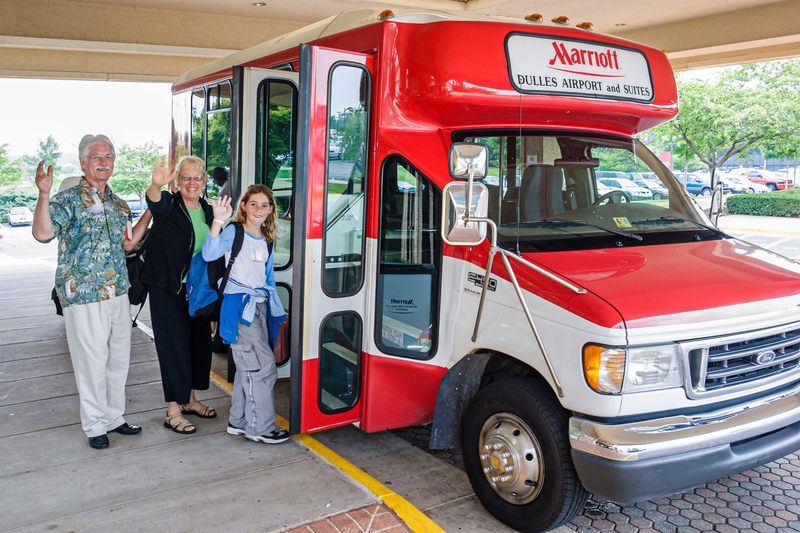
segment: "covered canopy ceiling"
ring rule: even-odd
[[[237,50],[243,49],[344,11],[360,7],[377,7],[385,4],[360,0],[171,0],[0,0],[0,76],[78,79],[173,81],[187,70]],[[800,56],[800,0],[594,0],[394,0],[393,5],[520,16],[535,12],[549,18],[565,15],[574,23],[590,21],[598,31],[642,42],[666,51],[676,71]],[[460,45],[470,47],[468,35]]]

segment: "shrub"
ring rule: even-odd
[[[5,222],[9,212],[12,207],[25,206],[33,211],[35,208],[37,200],[37,194],[21,192],[13,188],[12,189],[4,191],[0,194],[0,221]]]
[[[769,193],[757,194],[744,194],[727,197],[727,209],[730,214],[737,214],[763,216],[796,217],[800,216],[800,189],[793,189],[785,191],[777,191]]]

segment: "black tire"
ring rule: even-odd
[[[705,197],[707,197],[711,196],[711,189],[709,188],[703,188],[701,191],[701,195]]]
[[[653,200],[661,200],[662,198],[661,194],[656,192],[657,193],[653,193]]]
[[[772,183],[768,183],[767,185],[770,190],[772,191],[776,191],[777,189],[777,188],[776,184]]]
[[[549,390],[540,390],[534,381],[522,378],[515,378],[492,383],[480,391],[472,401],[462,424],[462,451],[465,467],[475,494],[489,513],[512,528],[525,533],[534,533],[549,530],[570,521],[583,509],[589,494],[582,485],[572,463],[568,433],[568,415]]]

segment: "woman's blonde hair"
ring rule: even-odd
[[[265,195],[273,208],[271,213],[262,224],[260,228],[263,236],[267,242],[273,242],[277,240],[277,215],[274,196],[270,188],[262,184],[250,185],[242,195],[237,205],[237,209],[233,217],[232,222],[242,225],[245,223],[246,217],[242,204],[246,204],[253,195],[260,193]]]
[[[178,188],[181,182],[180,178],[183,172],[185,166],[196,166],[200,171],[203,178],[203,187],[207,184],[209,175],[205,169],[204,161],[200,158],[195,156],[187,155],[181,157],[178,161],[174,173],[173,178],[176,188]]]

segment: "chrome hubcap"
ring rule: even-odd
[[[540,491],[544,480],[544,472],[541,449],[529,426],[518,417],[510,413],[497,413],[488,419],[483,426],[479,438],[479,455],[482,469],[488,482],[499,496],[510,503],[520,505],[528,503],[536,498]]]

